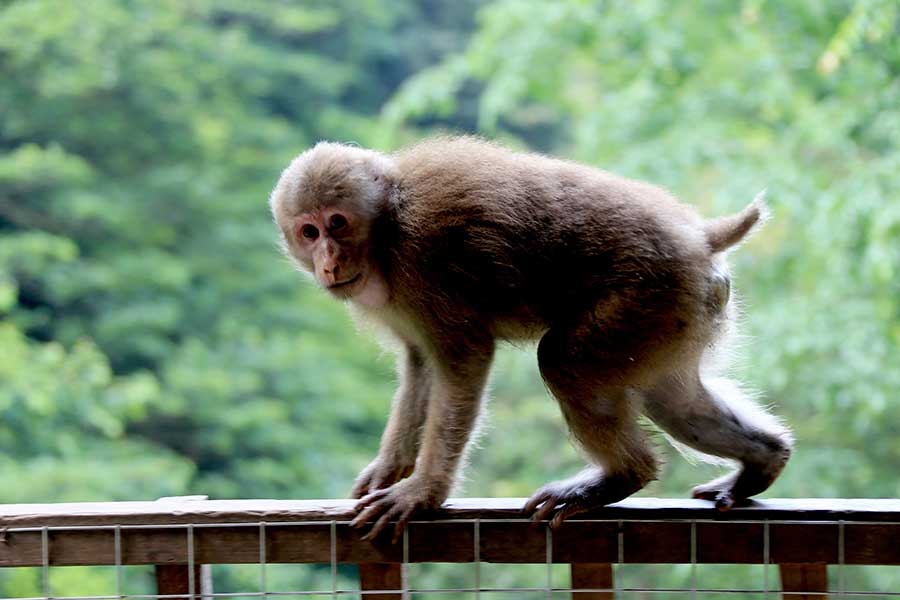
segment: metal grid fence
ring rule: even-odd
[[[859,589],[848,583],[847,570],[855,565],[893,565],[894,577],[883,578],[884,585],[895,586],[900,577],[900,501],[797,500],[769,501],[720,515],[701,501],[629,500],[582,519],[573,519],[555,531],[544,523],[535,524],[517,514],[521,499],[452,501],[437,518],[411,522],[396,546],[386,540],[362,541],[361,533],[349,527],[351,504],[345,501],[258,502],[246,501],[131,503],[0,507],[0,567],[39,567],[41,593],[28,599],[104,600],[150,598],[471,598],[576,598],[583,600],[626,598],[900,598],[899,589]],[[115,591],[104,595],[74,595],[51,585],[51,569],[102,564],[115,568]],[[329,570],[325,588],[278,591],[269,587],[271,565],[303,563]],[[410,564],[443,562],[471,564],[471,586],[438,586],[410,581]],[[628,566],[644,564],[685,564],[689,569],[684,585],[626,585],[618,575]],[[697,569],[704,564],[760,564],[762,573],[755,586],[705,587]],[[243,591],[215,592],[208,564],[255,564],[259,567],[258,583]],[[482,567],[489,563],[541,565],[546,572],[540,585],[497,585]],[[128,593],[124,585],[124,568],[133,565],[155,565],[156,593]],[[359,589],[347,589],[338,573],[346,564],[358,565]],[[559,565],[569,565],[569,582],[560,576]]]

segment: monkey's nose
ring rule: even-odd
[[[340,267],[334,263],[323,265],[321,281],[329,287],[334,285],[339,281]]]

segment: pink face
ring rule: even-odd
[[[321,286],[340,299],[353,299],[367,305],[380,305],[385,301],[384,285],[378,272],[370,266],[367,252],[369,223],[348,211],[332,207],[324,207],[318,210],[302,214],[295,218],[292,225],[293,244],[300,260],[308,266]]]
[[[298,247],[312,261],[314,274],[319,284],[331,291],[335,291],[350,287],[358,281],[362,274],[358,265],[354,264],[347,247],[348,239],[352,237],[355,224],[346,213],[330,208],[324,208],[317,211],[303,214],[296,218],[293,225],[293,234]]]

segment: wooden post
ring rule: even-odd
[[[613,572],[611,564],[603,563],[572,563],[570,568],[571,576],[572,600],[614,600],[615,596],[614,592],[577,592],[578,589],[613,589]]]
[[[155,570],[158,595],[165,595],[186,594],[177,600],[187,600],[190,596],[189,566],[185,565],[156,565]],[[194,565],[194,597],[199,597],[204,594],[213,594],[211,571],[210,565]]]
[[[826,600],[826,595],[815,592],[828,592],[827,571],[827,565],[819,563],[810,563],[806,564],[780,564],[779,568],[782,582],[782,592],[814,592],[808,594],[786,594],[782,597],[786,600]]]
[[[403,565],[395,563],[360,563],[359,567],[360,587],[361,591],[401,590],[403,586]],[[403,594],[398,593],[394,594],[377,594],[375,598],[386,600],[402,600]]]
[[[155,569],[157,588],[157,594],[162,595],[187,594],[184,598],[190,598],[190,571],[188,565],[175,564],[173,565],[157,565]],[[193,589],[194,597],[213,593],[211,565],[194,565],[194,584]],[[155,502],[200,502],[208,500],[208,495],[194,495],[190,496],[161,497]]]

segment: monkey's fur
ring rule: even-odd
[[[281,231],[286,253],[330,292],[386,326],[402,344],[401,380],[377,458],[358,476],[352,494],[360,499],[355,526],[376,520],[371,537],[396,520],[395,537],[415,510],[437,507],[446,499],[475,420],[497,340],[537,339],[540,372],[592,465],[574,478],[544,486],[527,502],[524,511],[555,525],[571,515],[620,500],[654,480],[658,463],[636,418],[642,410],[675,439],[706,453],[739,461],[738,471],[695,489],[693,496],[715,500],[720,510],[768,488],[782,470],[793,446],[789,431],[730,387],[701,377],[699,364],[730,320],[729,278],[723,252],[743,239],[765,214],[761,196],[738,214],[707,221],[661,188],[581,165],[534,154],[517,153],[474,137],[433,138],[392,155],[331,143],[321,143],[297,157],[283,173],[271,196],[272,213]]]

